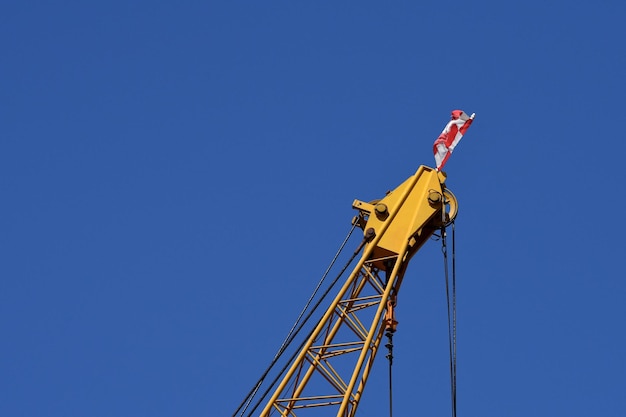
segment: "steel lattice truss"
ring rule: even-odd
[[[365,262],[347,281],[341,294],[330,307],[320,323],[311,343],[295,366],[289,381],[285,386],[281,396],[273,401],[274,410],[285,416],[295,416],[295,410],[322,407],[331,407],[337,412],[342,402],[346,402],[343,415],[353,416],[383,335],[382,314],[385,304],[385,290],[394,283],[381,279],[378,269],[373,268],[372,262]],[[317,395],[306,395],[313,387]],[[352,375],[351,380],[346,380],[340,375]],[[353,378],[357,383],[351,383]]]

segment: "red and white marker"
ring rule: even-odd
[[[433,144],[433,149],[438,172],[440,171],[446,163],[455,148],[473,121],[475,114],[474,112],[470,117],[463,110],[453,110],[451,113],[451,119],[445,127],[442,132]]]

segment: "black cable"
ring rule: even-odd
[[[455,284],[455,280],[453,281],[452,296],[451,298],[450,294],[449,275],[448,266],[447,245],[446,241],[447,234],[444,226],[441,231],[442,237],[442,251],[444,258],[444,271],[446,290],[447,311],[448,319],[449,353],[450,381],[452,417],[456,417],[456,305]],[[454,254],[454,238],[453,240],[453,256]]]
[[[393,354],[393,331],[389,330],[385,333],[388,338],[388,343],[385,345],[388,349],[388,355],[386,356],[389,362],[389,417],[393,417],[393,410],[392,403],[393,405],[392,391],[393,393],[392,386],[392,376]]]
[[[317,302],[313,308],[299,327],[292,338],[293,339],[306,323],[341,277],[345,271],[349,266],[368,241],[368,237],[365,237],[348,261],[328,288]],[[313,333],[314,329],[313,328],[307,336],[295,351],[256,403],[248,415],[250,417],[258,407],[286,370],[300,352]]]
[[[457,397],[456,393],[457,383],[456,379],[457,375],[457,342],[456,333],[457,329],[456,316],[456,282],[455,241],[455,224],[453,220],[452,224],[452,305],[453,311],[452,338],[453,352],[452,350],[453,372],[454,379],[452,383],[453,389],[453,417],[456,417],[457,405]]]
[[[302,326],[294,333],[294,330],[312,301],[342,251],[354,230],[356,226],[356,222],[352,226],[346,237],[317,285],[312,294],[281,345],[274,358],[255,385],[249,392],[233,414],[234,417],[241,411],[240,416],[244,414],[269,373],[289,345],[297,335]],[[309,315],[302,325],[304,325],[308,319]]]

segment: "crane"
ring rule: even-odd
[[[351,417],[355,415],[382,339],[385,334],[390,338],[396,328],[394,309],[397,297],[410,260],[433,234],[453,222],[458,212],[457,197],[445,186],[446,174],[434,168],[421,165],[414,174],[380,199],[369,202],[354,200],[353,207],[358,213],[351,223],[363,231],[363,240],[354,255],[362,254],[326,310],[306,339],[280,374],[280,380],[266,400],[259,416],[309,416],[312,409],[317,409],[325,416]]]

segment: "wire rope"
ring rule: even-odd
[[[449,358],[450,375],[451,407],[452,417],[456,417],[457,412],[456,389],[456,278],[455,255],[455,233],[454,222],[452,222],[452,285],[450,289],[449,269],[448,266],[449,265],[447,249],[447,234],[444,226],[441,231],[442,239],[442,249],[444,260],[444,271],[446,291],[447,310],[448,320]]]
[[[245,413],[269,373],[274,366],[308,320],[319,304],[327,294],[329,290],[324,294],[307,317],[297,330],[295,330],[326,278],[351,236],[357,224],[356,221],[352,226],[330,263],[306,304],[286,336],[270,364],[266,369],[255,385],[250,391],[233,414],[234,417],[238,414],[241,416]],[[341,276],[347,267],[346,265],[339,276]],[[337,277],[331,287],[337,281],[339,277]],[[354,260],[354,254],[350,261]]]
[[[393,354],[393,331],[386,331],[386,335],[388,338],[388,342],[386,346],[389,352],[387,357],[389,364],[388,370],[389,384],[389,417],[393,417],[393,388],[392,383],[393,379],[392,376]]]
[[[361,243],[328,288],[326,290],[320,299],[316,303],[312,310],[311,310],[294,335],[294,338],[310,318],[341,277],[346,270],[367,242],[367,238],[364,238]],[[315,329],[313,328],[288,360],[262,395],[248,415],[250,417],[275,385],[279,379],[284,373],[288,367],[294,360],[311,336]]]
[[[452,329],[452,343],[453,349],[452,353],[453,369],[453,373],[454,379],[452,383],[453,389],[453,417],[456,417],[457,409],[457,397],[456,393],[457,387],[457,335],[456,300],[456,259],[455,236],[455,224],[453,221],[451,225],[452,227],[452,310],[453,314]]]

